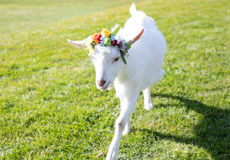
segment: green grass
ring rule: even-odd
[[[66,42],[67,38],[75,40],[85,38],[89,35],[100,31],[104,28],[110,28],[116,23],[123,25],[129,16],[128,11],[131,1],[105,1],[99,0],[94,2],[87,0],[82,4],[80,0],[56,1],[38,1],[0,0],[0,35],[1,39],[0,46],[0,159],[97,159],[96,155],[102,152],[106,152],[113,136],[115,120],[119,114],[119,100],[115,98],[115,90],[102,92],[97,90],[95,86],[95,72],[86,51],[74,48]],[[230,8],[230,2],[226,0],[190,0],[186,1],[180,0],[169,1],[159,0],[145,0],[136,2],[137,8],[144,11],[156,20],[159,28],[165,36],[168,47],[164,67],[167,73],[163,80],[152,88],[152,100],[155,106],[153,110],[149,111],[143,110],[143,95],[139,97],[136,111],[132,116],[131,134],[124,136],[121,141],[119,159],[141,159],[145,160],[160,159],[214,159],[225,160],[230,159],[230,68]]]

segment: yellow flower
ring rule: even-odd
[[[91,56],[94,52],[94,50],[91,44],[93,40],[91,37],[90,35],[88,38],[83,41],[87,44],[87,48],[89,51],[89,56]]]
[[[89,54],[87,55],[92,56],[94,52],[94,50],[91,45],[88,45],[87,49],[89,50]]]
[[[103,29],[101,33],[103,37],[107,38],[108,37],[110,36],[111,32],[109,30]]]

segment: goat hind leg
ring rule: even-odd
[[[153,109],[154,106],[153,105],[151,99],[151,87],[146,88],[144,91],[143,89],[144,101],[144,107],[146,110],[150,110]]]

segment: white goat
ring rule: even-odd
[[[115,123],[115,134],[109,148],[106,160],[116,160],[118,156],[119,147],[121,136],[130,132],[130,115],[135,109],[138,96],[140,91],[143,91],[144,97],[144,105],[145,109],[149,110],[153,108],[150,91],[152,85],[161,79],[164,74],[164,70],[162,69],[166,48],[166,42],[163,35],[158,29],[154,20],[141,11],[137,11],[134,2],[130,8],[131,18],[128,19],[123,29],[118,32],[116,36],[130,43],[131,47],[128,51],[128,56],[126,56],[127,64],[122,63],[120,50],[115,46],[101,46],[96,44],[94,47],[94,53],[90,55],[96,70],[96,84],[98,89],[103,90],[108,89],[113,83],[116,91],[116,95],[120,98],[121,112]],[[73,45],[80,48],[86,48],[87,46],[86,41],[75,41],[67,40]]]

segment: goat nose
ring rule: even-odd
[[[104,80],[97,80],[98,85],[101,87],[107,82]]]

